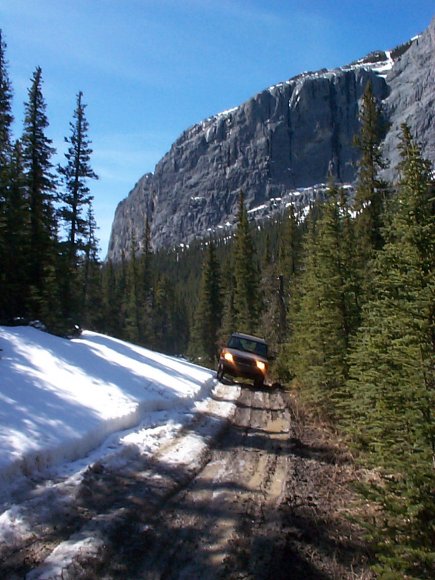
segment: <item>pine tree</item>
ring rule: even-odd
[[[53,298],[55,279],[54,272],[56,261],[57,225],[55,218],[54,201],[56,184],[51,159],[55,151],[51,145],[52,141],[46,136],[45,131],[48,126],[48,120],[46,114],[46,106],[42,93],[42,70],[38,66],[32,78],[32,83],[28,93],[28,101],[25,105],[25,115],[22,142],[23,161],[25,170],[26,186],[30,212],[30,283],[32,287],[30,300],[32,315],[36,317],[43,317],[44,296],[48,293]],[[51,310],[47,313],[50,319],[56,316],[56,311]]]
[[[191,341],[191,352],[196,356],[201,358],[206,365],[213,366],[216,360],[218,348],[218,333],[220,328],[222,316],[222,303],[220,277],[219,264],[216,257],[215,247],[212,241],[209,241],[207,247],[206,254],[204,259],[200,284],[198,303],[195,313]]]
[[[435,514],[430,494],[434,487],[433,463],[435,454],[435,432],[432,414],[435,400],[434,357],[435,352],[434,279],[435,234],[434,219],[434,187],[431,181],[429,164],[422,158],[420,150],[412,138],[408,127],[404,126],[402,131],[399,193],[392,204],[392,214],[384,233],[386,242],[373,261],[374,283],[371,298],[363,309],[362,323],[351,359],[349,390],[353,395],[348,424],[360,446],[369,451],[372,462],[383,467],[391,476],[374,492],[386,510],[382,534],[375,534],[381,545],[383,566],[394,574],[424,577],[429,571],[433,536],[431,527]]]
[[[234,245],[234,256],[233,260],[234,266],[235,285],[234,290],[234,306],[236,314],[236,325],[238,331],[252,334],[256,332],[258,325],[258,317],[260,312],[259,283],[259,275],[257,261],[249,224],[247,212],[244,202],[244,196],[242,191],[240,195],[238,221]]]

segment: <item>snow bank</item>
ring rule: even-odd
[[[83,457],[98,446],[111,434],[137,426],[154,412],[167,411],[167,421],[171,423],[171,412],[194,410],[196,402],[208,396],[216,384],[213,372],[180,359],[159,354],[110,337],[87,331],[78,339],[70,340],[59,338],[30,327],[0,327],[0,448],[0,489],[4,490],[16,480]],[[162,435],[153,433],[146,440],[151,447],[153,438],[161,439]],[[128,445],[136,437],[130,433],[130,439]],[[169,436],[172,430],[165,426],[166,431]]]

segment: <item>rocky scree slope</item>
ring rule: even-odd
[[[367,82],[371,81],[374,94],[382,104],[389,130],[385,140],[385,154],[390,163],[387,177],[391,178],[398,159],[397,145],[401,123],[407,122],[422,144],[425,156],[435,162],[434,103],[435,99],[435,17],[428,29],[420,36],[393,51],[373,53],[364,59],[338,69],[304,73],[261,92],[240,106],[207,119],[186,130],[156,166],[154,173],[145,174],[116,209],[109,246],[108,258],[118,261],[123,253],[129,254],[133,231],[137,241],[142,239],[146,219],[150,222],[152,244],[155,249],[187,243],[212,231],[221,231],[235,222],[239,192],[243,190],[248,208],[256,218],[293,203],[300,209],[323,189],[315,185],[325,183],[330,172],[338,182],[350,184],[355,180],[358,152],[351,142],[359,127],[359,110]]]

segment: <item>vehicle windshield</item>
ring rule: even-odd
[[[247,339],[242,337],[231,336],[228,342],[228,347],[239,350],[256,354],[265,358],[267,358],[267,346],[265,343]]]

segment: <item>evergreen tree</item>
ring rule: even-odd
[[[124,333],[127,340],[138,343],[140,339],[140,288],[138,256],[138,246],[135,235],[133,230],[130,252],[130,258],[127,266],[126,301],[126,309]]]
[[[119,315],[121,308],[120,301],[120,297],[118,289],[118,281],[116,273],[116,268],[112,261],[108,260],[104,265],[102,269],[102,308],[103,312],[101,326],[99,327],[101,331],[111,336],[118,337],[122,336],[120,325]]]
[[[247,212],[244,202],[244,196],[241,191],[240,195],[238,221],[234,245],[234,258],[233,256],[235,282],[234,291],[234,302],[236,326],[238,331],[254,334],[258,326],[258,317],[260,312],[259,283],[259,274],[255,251],[250,229]]]
[[[218,333],[218,342],[219,346],[224,345],[231,334],[237,330],[236,325],[236,313],[234,301],[234,294],[235,282],[232,268],[228,265],[225,269],[226,275],[226,280],[223,289],[223,297],[222,318],[221,327]]]
[[[5,54],[6,48],[1,29],[0,30],[0,264],[2,264],[0,271],[0,291],[0,310],[0,318],[4,317],[10,314],[8,302],[5,295],[7,279],[10,273],[6,266],[6,260],[9,253],[5,239],[6,201],[8,197],[9,179],[10,177],[9,172],[12,152],[11,137],[11,126],[13,121],[11,100],[12,102],[12,91],[7,69],[6,55]]]
[[[139,261],[139,291],[140,313],[140,318],[139,322],[140,328],[140,336],[141,342],[145,345],[150,345],[152,342],[152,305],[153,283],[153,254],[151,244],[151,234],[149,221],[147,217],[145,224],[144,232],[142,237],[141,250]]]
[[[434,375],[435,334],[434,305],[434,192],[429,165],[421,156],[420,150],[412,138],[408,127],[403,126],[399,190],[385,234],[386,243],[373,262],[374,284],[371,298],[363,309],[362,323],[351,359],[349,390],[353,395],[348,421],[349,427],[362,447],[370,452],[371,461],[391,474],[382,485],[373,490],[385,509],[385,522],[381,533],[374,533],[381,546],[381,557],[384,568],[394,574],[421,578],[430,572],[433,534],[434,507],[429,495],[434,487],[433,463],[435,454],[435,432],[433,418],[435,384]]]
[[[291,205],[288,212],[283,221],[282,235],[280,237],[280,241],[278,253],[278,268],[280,273],[284,275],[285,281],[287,286],[290,284],[297,271],[300,254],[300,240],[299,225],[293,204]]]
[[[386,167],[382,157],[381,142],[385,132],[382,122],[381,112],[374,96],[371,82],[368,82],[365,91],[360,116],[360,132],[355,138],[355,144],[360,151],[360,156],[354,206],[357,213],[356,222],[358,241],[358,246],[360,250],[360,268],[364,271],[368,261],[372,256],[374,251],[382,248],[383,238],[382,234],[383,216],[386,194],[386,183],[380,179],[380,171]]]
[[[87,183],[89,179],[99,179],[89,164],[92,151],[88,134],[89,125],[85,113],[86,106],[82,100],[83,94],[80,90],[77,96],[76,108],[73,117],[74,121],[70,123],[71,136],[64,139],[69,146],[65,156],[67,163],[59,168],[65,189],[58,195],[62,203],[60,213],[66,226],[68,250],[72,265],[76,267],[78,254],[82,250],[87,239],[88,230],[87,211],[91,205],[93,197],[91,194]]]
[[[29,243],[30,239],[29,232],[29,216],[21,149],[21,145],[18,140],[15,145],[9,167],[9,180],[7,188],[7,193],[4,203],[4,221],[3,238],[6,250],[2,262],[2,272],[4,276],[1,295],[3,317],[27,316],[27,305],[29,293],[29,281],[28,276],[29,264],[28,259],[30,250]]]
[[[355,331],[355,294],[352,287],[352,264],[347,254],[348,248],[342,243],[347,237],[345,233],[348,211],[343,203],[342,193],[332,184],[330,184],[327,201],[321,206],[319,218],[310,217],[310,225],[305,242],[305,260],[304,269],[297,284],[291,312],[291,328],[290,345],[288,349],[291,373],[296,375],[303,386],[306,398],[320,406],[324,412],[334,416],[337,412],[337,401],[341,397],[347,373],[347,350],[351,334]]]
[[[83,262],[81,266],[82,305],[83,313],[81,318],[82,324],[89,328],[96,329],[101,322],[103,303],[101,292],[101,266],[99,258],[99,248],[96,233],[97,227],[93,212],[92,206],[89,204],[87,214],[86,240],[84,241],[83,254]]]
[[[157,280],[153,305],[153,348],[161,352],[171,352],[170,346],[174,336],[173,317],[173,310],[175,306],[175,296],[174,287],[167,276],[162,276]]]
[[[208,244],[203,264],[199,293],[198,303],[195,313],[191,341],[191,351],[196,356],[201,357],[207,365],[214,365],[216,359],[218,348],[218,333],[220,328],[222,315],[222,303],[220,277],[219,266],[216,256],[215,247],[211,240]]]
[[[30,300],[32,316],[43,318],[44,312],[49,318],[56,317],[56,312],[51,309],[47,311],[47,303],[44,303],[47,293],[51,297],[49,301],[58,293],[55,283],[55,275],[57,232],[57,224],[55,219],[54,202],[56,183],[53,173],[51,159],[55,151],[51,144],[51,140],[46,136],[45,131],[48,126],[48,120],[46,114],[46,106],[42,93],[42,70],[38,66],[32,78],[32,83],[28,93],[28,101],[25,106],[24,128],[22,142],[23,161],[25,172],[27,196],[29,200],[30,220],[30,254],[29,267],[30,283],[32,287]]]
[[[98,179],[90,165],[90,157],[92,152],[88,135],[88,124],[85,113],[86,106],[82,100],[83,94],[79,91],[72,122],[70,124],[71,136],[64,139],[70,146],[65,154],[66,162],[65,166],[59,166],[59,172],[61,176],[64,188],[59,195],[61,206],[59,212],[67,232],[67,239],[64,245],[65,259],[67,263],[63,281],[64,293],[63,299],[65,315],[77,318],[84,305],[83,296],[87,289],[78,287],[82,281],[86,284],[89,270],[89,255],[84,262],[85,270],[84,277],[80,275],[79,268],[86,245],[89,241],[89,230],[88,211],[92,204],[92,197],[87,183],[89,179]]]

